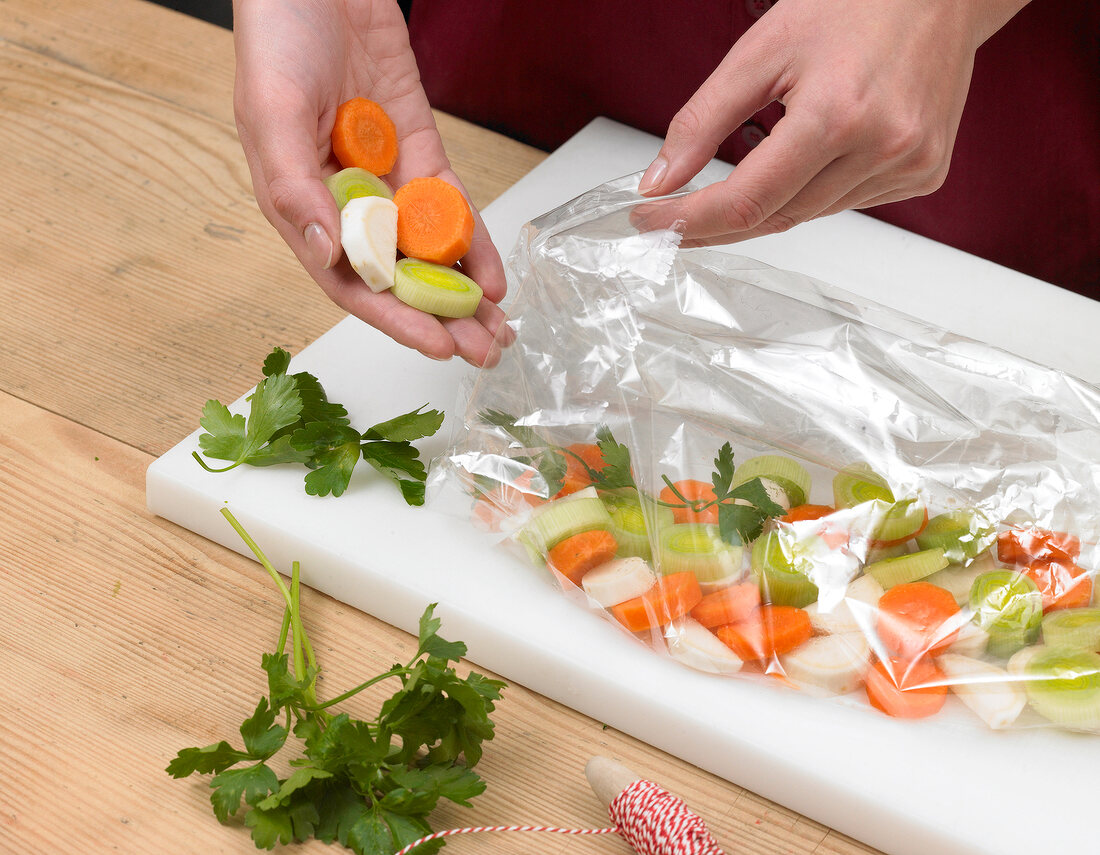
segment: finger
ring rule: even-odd
[[[687,239],[743,234],[763,227],[774,231],[794,225],[789,216],[778,213],[824,171],[836,158],[835,153],[820,147],[820,134],[816,121],[788,115],[776,125],[772,133],[747,155],[725,180],[708,186],[679,199],[678,212],[682,219],[682,232]],[[803,206],[815,198],[815,193],[810,193],[803,201]],[[819,193],[830,192],[823,186]]]
[[[317,139],[318,117],[302,103],[285,105],[276,115],[266,110],[261,120],[241,129],[241,136],[250,164],[255,163],[253,178],[257,199],[269,220],[277,227],[304,265],[313,272],[331,268],[340,257],[340,228],[339,213],[333,197],[322,181]]]
[[[672,119],[658,155],[647,169],[639,184],[639,192],[645,195],[666,194],[680,188],[713,158],[722,142],[738,127],[759,110],[780,96],[778,89],[781,70],[778,51],[765,51],[757,39],[747,36],[738,41],[719,65]]]

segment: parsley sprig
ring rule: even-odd
[[[599,469],[592,468],[582,457],[567,448],[548,442],[536,429],[520,424],[518,418],[499,410],[487,409],[478,416],[482,422],[503,431],[525,449],[527,456],[517,458],[522,462],[535,466],[548,485],[548,495],[553,496],[561,489],[568,458],[573,458],[581,467],[597,490],[608,491],[626,488],[638,489],[632,473],[629,448],[617,441],[608,427],[600,426],[596,432],[596,443],[602,454],[605,465]],[[730,442],[725,442],[713,462],[711,481],[715,497],[708,500],[691,500],[682,495],[666,474],[661,477],[678,501],[674,502],[654,500],[658,505],[674,508],[688,508],[696,513],[717,504],[720,536],[733,545],[750,542],[759,536],[767,519],[784,515],[784,509],[770,498],[759,477],[734,486],[734,454]]]
[[[473,672],[460,679],[451,663],[466,655],[466,645],[439,637],[440,620],[434,617],[434,603],[420,618],[416,656],[323,703],[316,698],[317,662],[301,620],[299,565],[294,563],[289,587],[227,508],[224,514],[273,578],[287,606],[275,653],[262,655],[262,668],[267,673],[268,691],[239,729],[243,749],[224,740],[208,746],[182,749],[165,770],[175,778],[213,773],[211,802],[215,816],[223,823],[242,812],[256,846],[265,849],[314,837],[328,843],[338,841],[359,855],[387,855],[432,832],[426,818],[442,798],[465,806],[486,787],[473,768],[482,756],[482,743],[494,736],[490,714],[505,684]],[[375,719],[359,721],[345,713],[331,714],[330,708],[388,679],[399,681],[399,688],[383,702]],[[288,761],[293,772],[280,778],[269,762],[285,749],[291,733],[301,745],[301,754]],[[443,840],[423,844],[417,854],[437,852]]]
[[[209,472],[224,472],[241,465],[266,466],[284,463],[301,463],[311,470],[304,478],[307,495],[340,496],[346,491],[356,465],[363,460],[396,482],[408,504],[423,505],[425,497],[426,468],[412,442],[435,434],[445,417],[441,411],[420,408],[377,424],[362,433],[351,426],[345,406],[329,400],[320,380],[307,372],[288,374],[291,356],[286,350],[276,347],[263,362],[263,378],[249,398],[250,410],[248,417],[232,413],[218,400],[207,400],[199,424],[207,431],[198,437],[200,449],[207,458],[231,461],[227,467],[211,468],[196,451],[192,456]]]

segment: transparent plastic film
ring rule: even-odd
[[[1100,600],[1092,593],[1100,563],[1100,388],[990,346],[953,335],[823,283],[715,249],[682,246],[673,215],[677,198],[654,202],[636,195],[636,174],[597,188],[527,225],[509,261],[513,344],[470,384],[467,410],[431,480],[432,501],[445,502],[519,557],[583,608],[612,621],[653,651],[699,671],[807,692],[901,718],[956,717],[996,729],[1041,726],[1100,731]]]

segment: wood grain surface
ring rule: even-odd
[[[343,317],[304,273],[256,208],[232,118],[232,37],[221,29],[137,0],[0,0],[0,230],[0,649],[5,664],[0,722],[0,853],[243,853],[256,851],[240,821],[221,827],[211,813],[204,779],[170,780],[163,768],[178,749],[231,737],[266,685],[258,658],[275,643],[282,604],[260,566],[147,513],[143,477],[152,460],[193,430],[206,398],[233,399],[253,384],[260,360],[275,343],[297,352]],[[765,855],[866,855],[873,850],[513,684],[498,707],[496,735],[479,768],[489,787],[472,809],[442,808],[432,818],[434,828],[486,823],[606,824],[607,816],[583,779],[583,765],[593,753],[615,757],[685,798],[705,819],[727,851]],[[411,637],[328,597],[306,590],[302,611],[324,671],[319,692],[330,696],[410,653]],[[438,122],[454,165],[479,207],[485,205],[544,157],[543,153],[441,114]],[[449,842],[449,852],[627,852],[616,839],[486,835]],[[352,701],[349,712],[373,710],[378,695]],[[298,848],[304,852],[335,852],[316,843]]]

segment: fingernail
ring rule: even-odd
[[[335,263],[333,243],[326,232],[319,224],[314,222],[307,225],[304,231],[304,237],[307,247],[315,262],[325,269],[329,269]]]
[[[662,181],[667,171],[668,165],[667,161],[661,157],[657,157],[648,168],[639,183],[638,192],[644,194],[650,192],[658,187]]]

